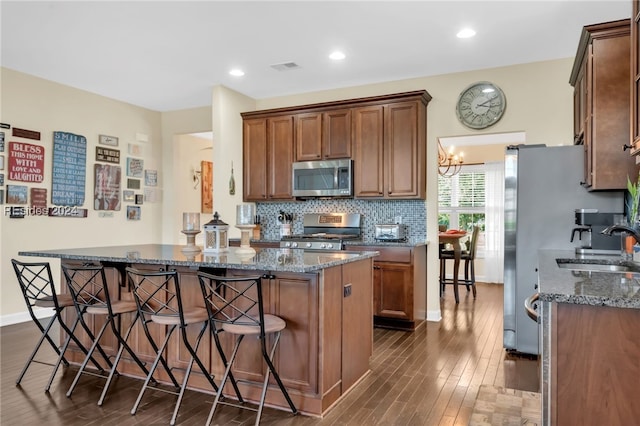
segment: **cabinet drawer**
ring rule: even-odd
[[[362,251],[378,251],[380,254],[374,258],[374,262],[387,262],[410,263],[412,262],[412,248],[408,247],[398,247],[376,246],[347,246],[347,250]]]

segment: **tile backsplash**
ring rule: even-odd
[[[424,200],[367,200],[345,199],[312,199],[299,202],[267,203],[256,203],[256,212],[261,216],[262,238],[268,240],[280,240],[280,224],[277,219],[280,211],[293,214],[293,221],[292,234],[300,234],[304,231],[302,221],[304,213],[361,213],[363,218],[362,225],[363,241],[374,240],[374,224],[381,224],[396,223],[396,218],[401,218],[402,223],[407,225],[407,236],[409,240],[426,240],[426,205]]]

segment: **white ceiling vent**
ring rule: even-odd
[[[294,62],[284,62],[286,63],[274,64],[270,67],[278,71],[285,71],[292,70],[300,68],[300,66]]]

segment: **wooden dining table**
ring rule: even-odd
[[[461,251],[460,239],[466,236],[468,234],[464,231],[456,232],[439,232],[439,244],[443,245],[446,244],[451,244],[453,249],[454,257],[453,282],[455,302],[459,304],[458,276],[462,249]]]

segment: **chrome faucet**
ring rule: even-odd
[[[615,231],[622,232],[627,232],[635,238],[636,242],[640,244],[640,232],[626,225],[615,224],[609,226],[600,232],[602,234],[611,236]]]

